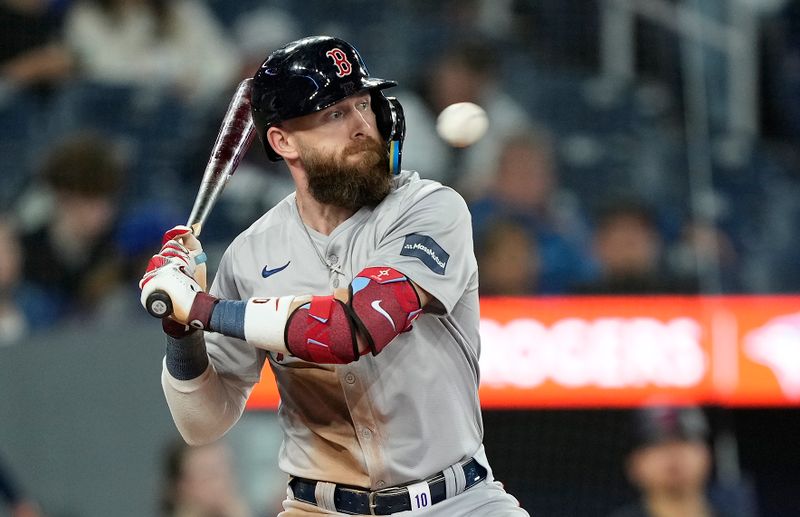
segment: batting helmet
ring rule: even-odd
[[[387,143],[392,173],[399,173],[402,144],[405,134],[405,124],[402,107],[396,98],[384,96],[382,90],[398,84],[392,81],[371,77],[358,51],[350,44],[340,39],[327,36],[315,36],[297,40],[270,54],[254,76],[251,85],[251,102],[254,124],[267,154],[273,162],[282,159],[271,147],[266,138],[267,129],[272,126],[286,120],[320,111],[354,94],[367,90],[371,92],[372,108],[375,113],[379,132]]]

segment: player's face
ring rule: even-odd
[[[365,92],[348,98],[314,115],[311,127],[297,135],[298,149],[307,175],[309,191],[319,202],[356,210],[364,205],[375,206],[388,194],[390,187],[389,159],[387,150],[377,130],[375,116],[370,104],[370,94]]]
[[[236,487],[236,480],[233,470],[231,453],[227,446],[217,443],[192,448],[187,452],[181,467],[181,477],[177,484],[177,503],[180,508],[194,508],[204,515],[220,515],[227,514],[228,506],[239,498]]]
[[[676,441],[672,441],[643,448],[633,453],[629,466],[629,473],[634,483],[649,492],[667,493],[677,495],[702,491],[711,467],[708,449],[704,444],[696,442]]]

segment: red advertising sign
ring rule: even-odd
[[[590,407],[631,407],[662,398],[675,402],[736,406],[800,406],[800,297],[658,297],[485,298],[481,300],[481,401],[484,408]],[[247,403],[250,409],[275,409],[279,400],[269,367]]]

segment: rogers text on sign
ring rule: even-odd
[[[482,384],[526,388],[535,387],[548,380],[568,388],[592,386],[604,388],[671,387],[690,387],[700,383],[708,371],[708,360],[701,344],[702,328],[699,322],[691,318],[677,318],[664,322],[649,317],[619,318],[589,319],[565,318],[548,325],[529,318],[515,319],[505,324],[489,319],[481,319],[482,355],[481,360]]]

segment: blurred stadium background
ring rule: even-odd
[[[580,251],[568,256],[545,235],[533,231],[537,270],[521,290],[488,289],[485,295],[570,296],[579,293],[627,294],[614,289],[570,289],[569,283],[596,283],[599,267],[590,243],[600,227],[599,210],[621,195],[649,208],[666,271],[691,280],[685,290],[664,289],[661,282],[636,286],[635,294],[758,295],[761,303],[800,292],[800,246],[796,240],[800,193],[800,2],[789,0],[338,0],[199,0],[219,27],[184,16],[181,23],[214,33],[226,42],[221,59],[232,65],[227,84],[189,95],[193,79],[152,76],[142,80],[90,72],[74,10],[88,2],[63,0],[19,2],[0,1],[1,52],[6,65],[27,46],[54,44],[71,55],[69,71],[31,78],[3,66],[0,77],[0,211],[20,235],[32,235],[55,214],[54,184],[44,174],[53,149],[67,138],[88,133],[106,143],[125,170],[104,248],[114,249],[116,275],[99,280],[102,295],[63,304],[57,292],[37,305],[17,296],[36,254],[24,246],[19,280],[0,279],[1,315],[16,308],[24,317],[3,327],[0,363],[0,456],[26,493],[40,503],[46,515],[61,517],[155,515],[163,481],[162,450],[176,434],[160,390],[161,331],[139,306],[135,282],[164,230],[185,220],[228,98],[246,71],[276,45],[300,36],[324,33],[343,37],[358,47],[374,75],[398,80],[400,101],[434,107],[430,92],[445,48],[470,48],[477,81],[488,80],[489,96],[502,92],[530,126],[547,133],[560,190],[585,218],[585,231],[570,234]],[[623,473],[631,403],[566,403],[558,397],[485,412],[486,447],[497,476],[535,517],[602,516],[635,496]],[[799,399],[789,397],[743,401],[718,397],[693,399],[707,410],[716,444],[717,479],[766,517],[800,515]],[[252,152],[210,218],[203,240],[213,264],[238,232],[288,191],[282,171]],[[261,515],[272,515],[285,485],[274,465],[280,438],[271,411],[252,409],[229,435],[245,492]],[[430,175],[457,187],[476,208],[476,253],[491,263],[491,220],[496,215],[477,193],[497,190],[493,169],[464,172],[473,158],[409,135],[406,164],[426,176],[426,163],[440,164]],[[800,326],[784,328],[788,382],[800,383]],[[35,18],[39,42],[13,20]],[[430,120],[409,120],[410,130],[430,131]],[[687,227],[708,229],[705,240],[688,238]],[[198,48],[194,58],[202,75],[207,49]],[[566,256],[579,262],[566,269]],[[524,217],[513,221],[530,230]],[[665,398],[675,393],[654,387]]]

